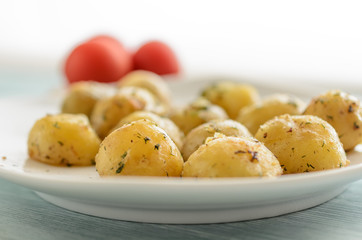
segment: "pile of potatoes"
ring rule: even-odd
[[[180,108],[172,106],[170,90],[164,80],[159,76],[148,71],[136,70],[123,77],[116,85],[104,84],[89,81],[76,83],[70,86],[59,114],[46,116],[36,121],[28,136],[28,151],[30,158],[49,164],[64,166],[83,166],[95,164],[100,176],[124,176],[129,175],[142,176],[193,177],[272,177],[288,174],[316,171],[345,167],[350,163],[345,154],[362,141],[362,112],[359,100],[349,94],[335,90],[329,91],[313,98],[308,105],[296,97],[284,94],[272,94],[262,99],[255,87],[246,84],[227,82],[214,83],[206,87],[194,101]]]

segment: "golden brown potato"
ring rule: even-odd
[[[216,138],[210,138],[202,145],[189,157],[188,161],[184,164],[183,177],[207,177],[211,178],[220,177],[267,177],[278,176],[282,174],[282,170],[278,161],[274,155],[261,143],[252,138],[240,137],[218,137]]]
[[[56,115],[48,115],[36,121],[31,130],[28,137],[28,151],[29,157],[35,160],[49,164],[56,165],[89,165],[94,164],[94,160],[100,144],[100,140],[94,131],[90,126],[88,118],[84,115],[80,114],[60,114]]]
[[[119,128],[106,137],[102,143],[96,156],[96,169],[101,176],[123,176],[127,175],[146,176],[174,176],[178,177],[182,174],[183,160],[178,149],[166,132],[157,126],[154,122],[145,119],[134,121]]]
[[[104,84],[96,82],[85,81],[83,82],[78,82],[74,83],[70,86],[62,104],[61,111],[64,113],[72,113],[77,114],[79,113],[84,114],[90,117],[92,111],[96,102],[100,99],[114,95],[117,89],[108,84]]]
[[[259,99],[259,94],[257,90],[252,86],[245,84],[230,82],[219,82],[208,87],[202,92],[202,96],[209,100],[212,103],[222,107],[226,111],[228,115],[231,119],[236,119],[239,113],[242,108],[256,103]]]
[[[146,119],[154,122],[169,135],[171,139],[175,142],[176,146],[180,149],[182,147],[184,135],[182,131],[178,128],[176,124],[169,119],[165,117],[161,117],[155,114],[155,113],[144,111],[137,111],[130,114],[124,118],[118,123],[114,129],[114,130],[124,125],[132,122],[137,120]]]
[[[296,115],[300,115],[304,109],[304,103],[300,99],[284,94],[276,94],[270,96],[266,98],[262,101],[258,103],[248,106],[244,107],[240,112],[237,121],[238,121],[248,128],[249,131],[254,135],[262,124],[276,116],[285,114]]]
[[[185,135],[189,132],[194,128],[202,124],[212,120],[221,119],[227,119],[227,115],[225,111],[220,107],[216,105],[212,104],[207,100],[203,98],[200,98],[195,101],[187,106],[183,108],[177,109],[170,114],[170,119],[182,130]]]
[[[151,92],[158,99],[166,106],[169,107],[171,99],[171,93],[166,83],[162,78],[162,77],[152,72],[143,70],[136,70],[129,73],[122,78],[118,82],[119,87],[131,86],[144,88]]]
[[[334,128],[327,122],[315,116],[303,115],[289,116],[291,115],[282,115],[268,121],[260,127],[255,136],[260,141],[264,142],[265,146],[269,148],[277,157],[283,169],[285,174],[292,173],[298,173],[323,170],[343,167],[349,164],[342,145]]]
[[[118,122],[123,118],[135,111],[142,110],[153,111],[158,112],[162,112],[162,108],[157,104],[155,99],[153,95],[149,92],[141,88],[133,87],[124,87],[117,92],[117,94],[111,97],[102,99],[97,102],[95,106],[91,115],[91,123],[93,127],[102,140]]]
[[[201,145],[205,143],[206,139],[210,137],[213,137],[215,133],[221,133],[226,136],[245,137],[251,137],[251,135],[247,128],[238,122],[231,120],[214,120],[203,124],[191,130],[187,135],[184,142],[181,152],[186,162],[190,155],[198,149]]]
[[[310,103],[303,114],[310,115],[314,115],[319,117],[327,121],[334,127],[337,132],[345,150],[347,151],[352,149],[358,144],[362,142],[362,111],[360,101],[356,98],[344,92],[337,90],[331,90],[314,98]]]

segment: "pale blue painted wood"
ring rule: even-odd
[[[4,180],[0,180],[0,239],[22,240],[77,239],[180,239],[215,239],[219,240],[228,239],[336,239],[362,239],[362,181],[354,183],[341,195],[331,201],[310,209],[277,217],[250,221],[220,224],[196,225],[172,225],[146,224],[105,219],[72,212],[53,205],[43,200],[30,190]]]

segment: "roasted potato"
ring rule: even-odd
[[[154,113],[145,111],[138,111],[130,114],[124,118],[118,123],[114,129],[114,130],[124,125],[132,122],[137,120],[146,119],[154,122],[169,135],[171,139],[175,142],[176,146],[180,149],[182,147],[184,135],[182,131],[178,128],[176,124],[169,119],[165,117],[161,117]]]
[[[181,152],[186,162],[190,155],[198,149],[201,145],[205,143],[206,139],[209,137],[213,137],[215,133],[221,133],[226,136],[245,137],[251,137],[251,135],[247,128],[238,122],[231,120],[214,120],[203,124],[191,130],[187,135],[184,142]]]
[[[83,114],[86,114],[89,118],[96,102],[100,99],[114,95],[116,91],[116,88],[108,84],[99,83],[97,82],[86,81],[82,82],[77,82],[70,85],[67,93],[63,101],[61,108],[62,113]]]
[[[317,171],[329,169],[345,167],[349,164],[343,147],[334,128],[327,122],[315,116],[305,115],[298,115],[292,116],[288,115],[279,116],[261,125],[255,136],[260,141],[264,142],[265,146],[269,148],[277,157],[284,171],[284,174]]]
[[[304,114],[309,115],[314,115],[319,117],[327,121],[334,127],[337,132],[345,150],[347,151],[352,149],[358,144],[362,142],[362,111],[360,101],[356,98],[344,92],[337,90],[331,90],[314,98],[307,107]]]
[[[236,119],[239,113],[242,108],[253,104],[259,101],[259,94],[257,90],[253,86],[245,84],[230,82],[220,82],[210,86],[203,90],[202,95],[212,103],[217,105],[223,108],[231,119]]]
[[[45,163],[55,165],[80,165],[82,166],[94,164],[94,160],[100,144],[100,140],[90,125],[87,117],[82,114],[60,114],[56,115],[48,115],[36,121],[31,130],[28,137],[28,153],[30,158]]]
[[[100,176],[123,176],[127,175],[148,176],[171,176],[180,177],[183,166],[183,159],[178,149],[166,132],[157,126],[154,122],[145,119],[132,122],[121,127],[109,134],[103,141],[96,156],[96,168]]]
[[[212,104],[207,100],[203,98],[200,98],[183,108],[177,109],[170,114],[170,119],[182,130],[185,135],[189,132],[194,128],[202,124],[212,120],[219,119],[227,119],[227,115],[225,111],[220,107],[216,105]]]
[[[162,108],[157,103],[154,96],[151,93],[144,89],[135,87],[124,87],[117,92],[117,94],[111,97],[102,99],[97,102],[92,112],[90,120],[93,127],[102,140],[110,131],[120,120],[128,115],[133,112],[140,110],[145,110],[149,111],[162,112]]]
[[[208,138],[205,144],[201,145],[189,158],[187,162],[185,162],[182,177],[206,177],[210,178],[221,177],[267,177],[278,176],[282,174],[281,166],[275,156],[261,143],[252,138],[240,137],[225,137]]]
[[[162,78],[162,77],[152,72],[143,70],[136,70],[129,73],[119,80],[117,85],[120,87],[131,86],[143,88],[149,91],[167,107],[169,107],[171,103],[171,93],[166,83]]]
[[[295,97],[284,94],[276,94],[268,97],[258,103],[251,105],[242,108],[236,121],[238,121],[248,128],[248,129],[252,134],[256,133],[260,126],[268,120],[272,119],[273,117],[285,114],[296,115],[300,115],[304,109],[304,103],[299,99]]]

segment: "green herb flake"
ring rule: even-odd
[[[151,139],[147,137],[144,137],[145,144],[147,144],[147,141],[150,141]]]
[[[58,141],[58,143],[61,147],[62,146],[65,144],[61,141]]]
[[[324,124],[321,124],[321,126],[325,129],[326,128]]]
[[[333,116],[329,115],[326,115],[326,116],[329,120],[333,121]]]
[[[349,105],[348,110],[349,113],[352,113],[353,112],[353,108],[352,105]]]
[[[311,164],[307,163],[307,167],[309,167],[315,169],[315,167]]]
[[[124,167],[124,163],[123,162],[119,162],[118,166],[119,164],[119,167],[116,171],[117,174],[121,173],[121,171],[122,171]]]
[[[300,158],[305,158],[307,156],[305,155],[304,155]]]
[[[323,143],[321,147],[323,148],[325,145],[325,141],[323,139]]]
[[[159,150],[160,144],[156,144],[154,147],[155,150]]]
[[[208,108],[208,106],[200,106],[196,108],[198,109],[197,110],[201,111],[202,110],[207,110]]]
[[[124,159],[127,155],[127,151],[126,151],[122,154],[121,158]]]
[[[56,129],[60,129],[60,127],[58,123],[59,122],[55,122],[53,125],[53,127],[58,128]]]
[[[355,130],[360,128],[360,126],[356,123],[358,122],[354,122],[353,126]]]
[[[305,122],[305,125],[308,125],[312,123],[308,121],[309,122]]]
[[[296,108],[297,108],[297,103],[293,101],[290,101],[286,104],[288,104]]]

